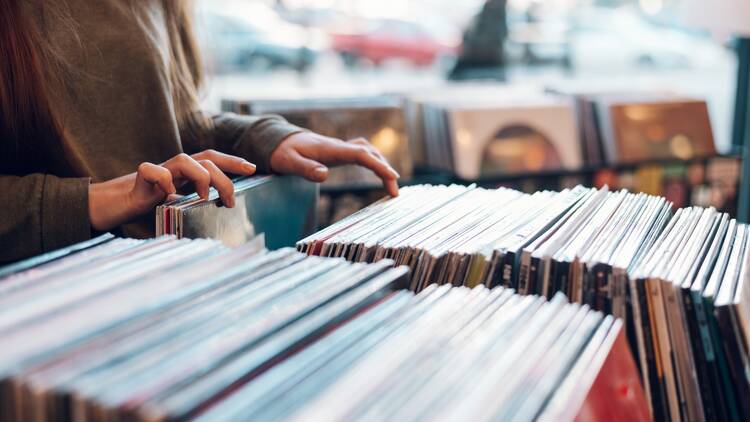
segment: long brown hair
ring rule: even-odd
[[[166,16],[166,22],[171,44],[170,76],[172,83],[172,94],[175,104],[177,121],[180,127],[194,137],[200,137],[201,131],[207,124],[198,110],[198,92],[201,87],[203,79],[203,65],[193,30],[193,1],[187,0],[162,0]]]
[[[21,0],[0,0],[0,154],[0,161],[13,161],[12,154],[22,148],[32,147],[29,143],[36,145],[65,144],[65,130],[52,107],[51,95],[53,83],[62,83],[57,67],[61,64],[56,58],[54,52],[40,31],[22,9]],[[161,0],[165,11],[167,29],[171,45],[170,76],[177,120],[180,127],[191,132],[198,131],[203,123],[197,111],[198,98],[197,93],[202,80],[202,66],[192,27],[192,2],[185,0]]]
[[[42,51],[39,47],[44,45],[37,29],[22,12],[19,0],[5,0],[0,2],[0,77],[0,149],[8,162],[12,162],[15,154],[25,141],[45,142],[62,137],[62,130],[51,108],[43,70]]]

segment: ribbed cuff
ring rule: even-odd
[[[42,244],[43,250],[48,251],[60,248],[75,243],[90,239],[91,235],[88,207],[88,194],[90,178],[60,178],[46,174],[42,194],[42,211],[41,222]]]

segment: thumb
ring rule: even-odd
[[[322,182],[327,179],[329,172],[328,168],[324,165],[314,160],[306,158],[299,154],[297,152],[291,156],[292,168],[294,173],[304,177],[309,180],[315,182]]]

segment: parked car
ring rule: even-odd
[[[340,54],[347,65],[355,65],[363,61],[378,65],[387,60],[394,59],[405,60],[417,66],[427,66],[433,64],[437,59],[456,56],[458,49],[457,45],[452,45],[438,41],[435,36],[415,22],[393,19],[381,19],[368,21],[361,30],[345,31],[335,31],[331,33],[331,48]]]
[[[725,49],[710,39],[684,30],[680,28],[652,23],[630,7],[609,8],[599,7],[577,9],[573,17],[569,35],[573,67],[577,69],[588,70],[634,69],[643,68],[676,69],[689,67],[698,68],[724,60],[727,54]]]
[[[200,37],[203,52],[209,65],[217,72],[260,70],[284,67],[303,72],[315,63],[322,44],[318,37],[310,35],[310,30],[283,20],[271,9],[259,3],[237,3],[237,7],[227,7],[226,3],[203,2],[199,12],[199,29],[203,32]]]

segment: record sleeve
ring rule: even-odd
[[[237,246],[243,244],[258,235],[264,232],[268,248],[274,249],[294,245],[297,240],[310,234],[315,230],[317,222],[317,203],[319,196],[319,185],[295,176],[266,176],[262,177],[241,178],[234,180],[235,188],[235,208],[227,208],[222,205],[215,190],[212,188],[207,201],[199,199],[196,194],[187,195],[175,201],[167,202],[157,208],[156,217],[157,235],[170,234],[188,238],[209,238],[218,239],[228,246]]]

